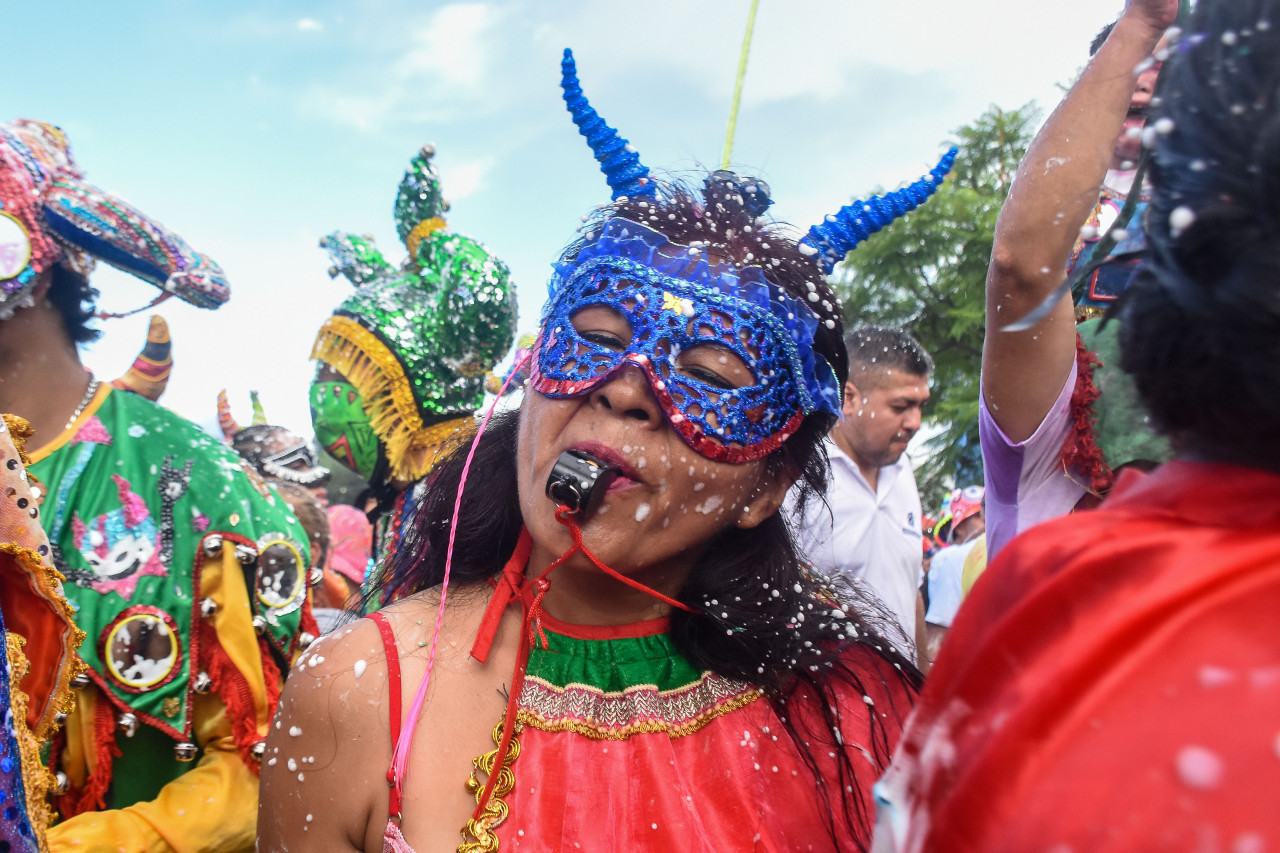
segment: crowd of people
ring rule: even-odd
[[[1280,632],[1274,625],[1280,590],[1280,191],[1280,0],[1200,0],[1181,20],[1178,0],[1129,0],[1027,152],[997,226],[988,275],[979,418],[985,483],[956,483],[940,508],[923,506],[907,448],[927,420],[933,359],[908,330],[845,315],[827,278],[848,253],[938,192],[957,152],[904,188],[849,204],[804,232],[774,221],[765,182],[723,169],[696,184],[662,177],[591,107],[567,49],[560,69],[564,102],[611,192],[559,250],[537,334],[516,344],[515,286],[507,266],[476,240],[450,231],[431,145],[412,156],[393,205],[405,260],[389,262],[369,237],[335,232],[320,243],[353,290],[316,333],[310,401],[315,441],[270,422],[256,393],[248,427],[218,394],[219,441],[161,405],[172,366],[167,325],[157,314],[134,366],[106,383],[85,369],[79,348],[103,333],[90,274],[102,260],[200,309],[216,309],[230,294],[222,268],[154,219],[87,181],[60,129],[31,119],[0,123],[0,622],[6,653],[0,657],[0,851],[794,850],[933,851],[1210,850],[1257,853],[1280,846]],[[327,489],[344,470],[357,489]]]

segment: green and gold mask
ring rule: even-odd
[[[334,458],[366,480],[371,480],[377,462],[378,440],[363,405],[361,396],[351,383],[345,382],[330,382],[314,381],[311,386],[310,399],[312,422],[317,441]]]

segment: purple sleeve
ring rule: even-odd
[[[1060,394],[1033,435],[1022,442],[1012,442],[999,427],[985,400],[985,394],[980,392],[979,428],[986,486],[985,512],[989,561],[994,559],[999,550],[1017,534],[1035,524],[1070,512],[1085,491],[1064,469],[1061,460],[1061,449],[1071,425],[1071,398],[1077,379],[1077,370],[1074,362]]]

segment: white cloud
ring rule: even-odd
[[[298,30],[306,32],[318,32],[324,30],[324,24],[316,19],[310,18],[301,18],[295,23]]]
[[[365,131],[379,130],[403,117],[419,121],[446,121],[464,108],[474,110],[494,87],[489,85],[493,55],[493,31],[500,17],[491,6],[483,3],[460,3],[443,6],[418,26],[396,22],[377,40],[372,55],[342,70],[342,82],[319,84],[309,89],[300,100],[302,111]]]
[[[495,159],[490,157],[451,165],[441,168],[446,197],[451,203],[455,203],[485,188],[487,176],[496,164]]]

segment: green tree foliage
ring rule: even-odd
[[[1009,112],[993,106],[972,123],[955,131],[953,144],[960,148],[954,171],[930,202],[875,235],[848,256],[833,278],[849,327],[864,322],[907,327],[933,356],[936,364],[925,429],[938,432],[924,443],[929,457],[916,470],[925,511],[932,511],[952,486],[983,482],[978,432],[979,373],[985,326],[985,282],[997,218],[1017,168],[1038,125],[1039,112],[1033,103]]]

